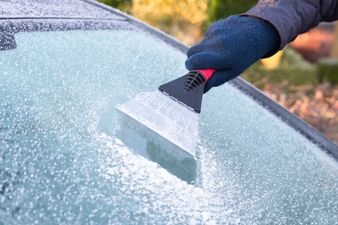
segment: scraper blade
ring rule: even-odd
[[[197,164],[196,159],[196,149],[198,138],[198,114],[158,91],[154,92],[147,92],[138,94],[135,98],[117,107],[122,114],[120,135],[125,143],[130,146],[140,154],[158,163],[163,167],[177,176],[189,182],[195,181],[196,175]],[[132,142],[142,138],[145,142],[142,147],[140,143],[132,144]]]

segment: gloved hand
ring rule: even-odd
[[[213,68],[217,70],[213,76],[207,82],[204,92],[206,92],[211,88],[222,84],[234,78],[243,72],[247,68],[261,58],[277,51],[279,47],[280,39],[279,34],[271,24],[261,19],[249,16],[231,16],[226,19],[221,20],[211,25],[204,38],[200,43],[192,47],[188,51],[188,58],[186,61],[186,66],[188,70],[193,70]]]

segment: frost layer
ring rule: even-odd
[[[338,224],[338,173],[337,162],[255,102],[233,87],[228,85],[210,91],[204,98],[201,119],[201,143],[198,147],[200,165],[199,186],[190,185],[166,171],[153,162],[133,153],[116,136],[119,121],[116,106],[128,101],[139,93],[154,90],[161,84],[186,73],[184,66],[185,56],[164,43],[140,32],[124,31],[67,31],[69,32],[21,33],[16,35],[17,49],[0,53],[0,224],[222,224]]]
[[[13,17],[63,17],[102,18],[107,18],[122,19],[122,17],[116,15],[103,9],[96,7],[91,4],[84,1],[78,0],[31,0],[27,1],[19,0],[7,0],[1,1],[0,8],[0,17],[4,18]]]

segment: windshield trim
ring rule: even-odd
[[[43,18],[33,19],[31,18],[22,20],[18,19],[8,20],[0,20],[0,32],[12,35],[19,32],[44,31],[86,30],[99,30],[106,29],[110,30],[114,29],[131,30],[141,30],[165,42],[183,53],[187,52],[188,48],[187,46],[161,31],[142,22],[130,16],[115,9],[91,0],[84,0],[84,1],[109,11],[125,18],[125,20],[108,19],[47,19]],[[261,91],[256,88],[240,77],[238,77],[228,83],[233,85],[250,98],[267,109],[273,114],[278,117],[284,122],[300,133],[313,143],[330,154],[338,160],[338,146],[310,125],[267,96]],[[60,27],[60,20],[62,25]]]
[[[0,51],[7,50],[16,49],[16,44],[14,34],[21,32],[33,32],[40,31],[38,32],[57,31],[82,30],[135,30],[136,28],[132,26],[129,22],[125,20],[99,19],[76,19],[74,18],[70,19],[48,18],[50,19],[42,18],[33,19],[31,18],[27,18],[23,19],[22,18],[18,19],[0,19]]]

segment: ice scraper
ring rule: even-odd
[[[200,113],[205,84],[215,71],[214,69],[208,69],[204,70],[197,70],[191,71],[185,75],[160,86],[159,91],[140,93],[133,99],[117,107],[123,114],[123,123],[120,135],[125,142],[140,154],[156,162],[177,176],[187,181],[191,182],[195,180],[197,164],[196,157],[196,150],[198,138],[198,113]]]

